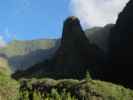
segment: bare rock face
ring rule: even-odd
[[[124,84],[130,87],[133,87],[133,78],[131,77],[133,72],[133,12],[133,0],[130,0],[126,7],[124,9],[119,15],[119,17],[115,26],[112,28],[110,38],[110,56],[111,64],[110,73],[114,73],[109,75],[111,75],[112,80],[116,81],[116,82]]]

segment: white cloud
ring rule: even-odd
[[[3,36],[0,36],[0,48],[3,47],[7,46],[6,45],[6,42],[4,41]]]
[[[79,20],[80,18],[82,24],[84,24],[82,25],[88,27],[99,26],[103,26],[110,23],[115,23],[118,15],[122,10],[126,4],[129,0],[70,0],[70,9],[75,16],[79,17]]]

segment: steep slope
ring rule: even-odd
[[[11,72],[9,68],[8,62],[6,56],[2,55],[0,55],[0,100],[15,100],[17,98],[17,94],[18,90],[17,90],[19,86],[17,82],[15,80],[11,79],[10,74],[11,76]]]
[[[11,66],[12,71],[21,70],[23,70],[30,66],[32,66],[32,65],[42,61],[42,59],[47,59],[52,56],[59,44],[59,41],[55,39],[39,39],[41,40],[37,40],[21,41],[15,40],[10,43],[5,47],[0,49],[0,54],[5,54],[7,56],[8,60],[8,61]]]
[[[110,76],[110,80],[112,80],[116,82],[121,83],[133,88],[133,78],[131,77],[132,75],[133,67],[132,69],[133,63],[133,12],[132,14],[133,8],[133,0],[130,0],[129,2],[124,9],[119,15],[116,25],[112,28],[110,38],[110,54],[111,66],[109,70],[110,70],[109,76],[106,76],[109,78]]]
[[[108,47],[109,43],[108,39],[109,41],[110,31],[114,25],[113,24],[109,24],[103,27],[96,27],[89,29],[85,30],[86,35],[87,37],[90,41],[90,42],[95,44],[103,50],[104,50],[105,53],[108,53],[109,49],[109,45]]]
[[[103,54],[102,50],[100,49],[95,45],[91,43],[90,42],[87,38],[85,34],[80,25],[80,21],[75,17],[70,17],[65,20],[64,25],[62,36],[61,43],[59,47],[52,58],[48,60],[41,63],[39,63],[33,66],[27,70],[25,71],[19,71],[14,74],[13,75],[14,78],[25,77],[37,77],[50,75],[51,77],[62,78],[75,77],[82,78],[87,69],[91,72],[92,72],[91,74],[95,76],[99,75],[100,78],[100,76],[102,71],[99,65],[102,61],[101,61]],[[49,74],[53,73],[52,74],[52,75]],[[96,73],[98,74],[93,74]]]
[[[11,73],[7,59],[5,55],[0,55],[0,75],[4,75],[8,76],[12,74]]]
[[[54,60],[54,65],[53,65],[55,69],[53,70],[56,71],[57,69],[57,73],[60,70],[65,73],[69,73],[69,71],[76,73],[78,71],[85,72],[85,70],[89,67],[94,65],[98,63],[99,51],[101,50],[95,45],[90,43],[90,42],[87,38],[84,31],[83,31],[81,27],[80,22],[78,19],[78,18],[72,16],[65,20],[64,25],[63,31],[62,35],[61,44],[55,55]],[[75,68],[76,67],[77,70],[75,70]],[[74,67],[72,66],[76,66]]]

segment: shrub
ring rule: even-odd
[[[86,73],[85,80],[88,81],[92,80],[91,76],[89,72],[90,71],[86,71]]]

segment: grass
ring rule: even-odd
[[[17,82],[9,77],[2,75],[0,75],[0,100],[14,100],[17,96],[18,89],[19,87],[18,82]]]
[[[17,96],[19,85],[20,84],[16,81],[12,79],[11,80],[10,74],[11,74],[10,70],[8,66],[9,66],[7,62],[4,58],[0,58],[0,100],[15,100],[15,99]]]

